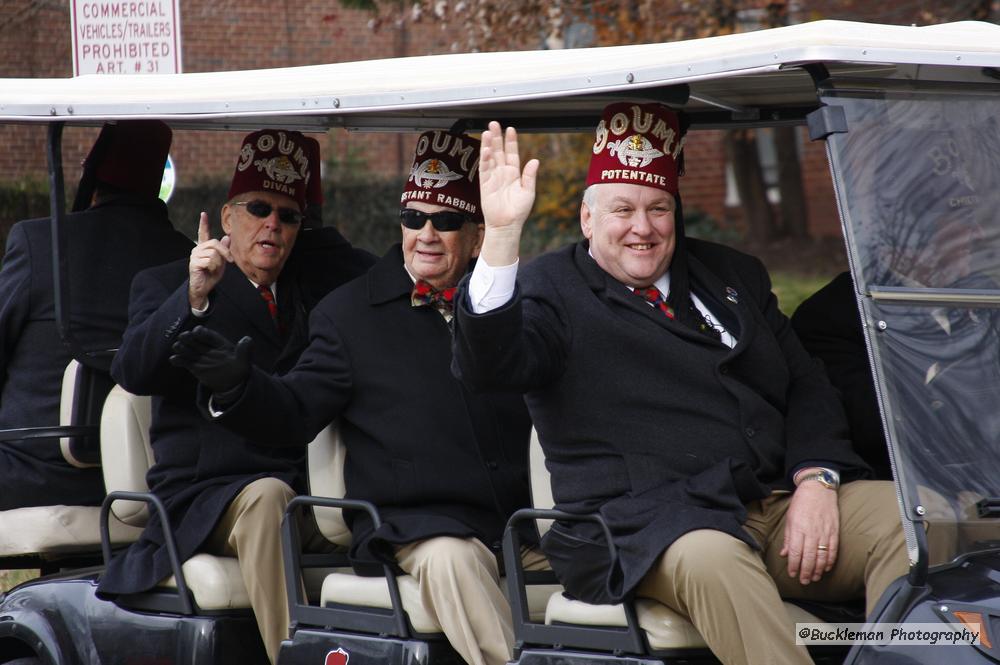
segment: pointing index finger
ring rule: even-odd
[[[206,242],[211,239],[211,229],[207,213],[203,211],[200,214],[198,232],[198,243],[200,244]]]

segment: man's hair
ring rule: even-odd
[[[595,183],[588,186],[584,191],[581,202],[589,208],[593,212],[597,205],[597,188],[604,184],[610,184],[608,183]],[[676,198],[672,195],[670,196],[674,204],[673,209],[676,210]]]

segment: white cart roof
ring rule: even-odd
[[[331,127],[378,130],[408,130],[450,126],[462,119],[472,128],[491,118],[520,122],[519,126],[589,126],[608,99],[660,100],[688,109],[697,124],[725,124],[732,121],[801,121],[802,110],[816,107],[815,82],[803,66],[821,62],[833,79],[968,80],[987,82],[1000,76],[1000,26],[972,21],[924,27],[889,26],[839,21],[817,22],[747,33],[670,43],[566,50],[439,55],[277,69],[150,76],[106,75],[59,79],[0,79],[0,121],[91,123],[111,118],[160,118],[175,126],[245,129],[277,124],[312,129]]]

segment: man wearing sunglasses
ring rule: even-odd
[[[242,144],[227,201],[220,212],[224,238],[212,239],[207,214],[201,214],[198,242],[187,259],[143,272],[133,282],[129,327],[111,370],[116,381],[130,392],[153,396],[151,440],[156,462],[147,475],[150,489],[165,502],[182,561],[199,552],[239,557],[242,576],[270,659],[274,663],[281,640],[287,635],[288,617],[281,563],[279,528],[284,508],[295,494],[304,491],[304,448],[265,449],[255,446],[254,437],[237,435],[203,419],[196,406],[196,383],[189,373],[169,364],[173,343],[183,331],[202,325],[233,341],[249,335],[256,340],[252,361],[247,346],[242,347],[243,358],[264,373],[289,371],[307,344],[307,315],[312,303],[301,282],[311,277],[289,259],[302,237],[303,213],[319,189],[308,185],[319,174],[318,146],[296,131],[264,130],[247,135]],[[98,591],[104,596],[147,591],[171,574],[159,521],[153,520],[137,543],[110,563]],[[324,262],[325,272],[352,266],[340,281],[359,275],[367,265],[366,256],[345,243]]]
[[[416,577],[426,608],[463,659],[472,665],[499,665],[511,659],[512,633],[509,607],[500,589],[497,560],[504,525],[511,512],[528,504],[526,465],[529,423],[520,394],[471,394],[450,374],[452,302],[455,287],[479,252],[483,236],[477,167],[479,145],[473,138],[442,132],[427,132],[419,138],[400,213],[402,242],[390,250],[367,275],[335,291],[314,309],[310,322],[311,343],[294,370],[278,378],[239,362],[239,349],[207,329],[184,334],[176,346],[176,364],[189,368],[210,390],[218,423],[276,446],[304,445],[332,420],[337,419],[348,452],[345,473],[347,497],[372,501],[380,511],[382,525],[376,529],[366,514],[346,513],[353,537],[350,558],[360,573],[389,563]],[[529,565],[539,566],[541,556],[531,552]]]

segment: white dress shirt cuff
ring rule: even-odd
[[[207,406],[209,413],[213,419],[218,418],[223,415],[223,411],[216,409],[214,403],[214,396],[210,396],[208,400]]]
[[[519,259],[509,266],[491,267],[481,257],[476,263],[469,284],[469,295],[472,311],[477,314],[485,313],[498,308],[510,301],[514,294]]]

